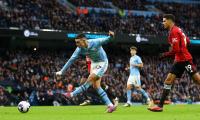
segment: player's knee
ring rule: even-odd
[[[173,84],[173,81],[169,79],[166,79],[164,83],[164,84],[168,84],[169,85]]]
[[[95,81],[99,79],[99,77],[97,75],[93,74],[88,77],[88,81]]]
[[[127,86],[127,90],[131,90],[132,89],[132,85],[128,84]]]
[[[200,82],[200,74],[198,73],[194,74],[196,75],[196,80]]]
[[[135,86],[136,90],[141,90],[141,86]]]
[[[168,77],[166,78],[164,83],[167,84],[173,84],[174,80],[176,79],[176,75],[172,73],[170,73],[166,76]]]
[[[80,84],[81,84],[85,83],[87,79],[85,78],[81,78]]]
[[[164,84],[171,84],[169,85],[173,84],[175,78],[171,77],[167,77],[164,82]]]
[[[96,81],[93,81],[93,88],[96,89],[100,87],[101,87],[101,80],[100,79]]]
[[[195,73],[192,77],[192,78],[195,83],[200,85],[200,77],[199,73]]]
[[[100,88],[101,87],[100,84],[93,84],[93,88],[96,89]]]
[[[93,88],[96,89],[98,88],[97,85],[93,84]]]

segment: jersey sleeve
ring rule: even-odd
[[[68,69],[71,64],[79,57],[81,49],[77,47],[76,49],[70,58],[65,64],[61,70],[62,74],[63,73],[67,70],[65,69]]]
[[[137,62],[138,64],[142,64],[142,61],[140,57],[138,55]]]
[[[97,46],[101,46],[101,45],[109,42],[111,38],[110,36],[107,37],[94,39],[91,40],[93,43],[94,44]]]
[[[186,37],[187,45],[190,45],[190,41],[189,37]]]

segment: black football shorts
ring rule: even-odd
[[[188,74],[192,77],[192,75],[193,75],[197,72],[196,67],[196,66],[193,62],[192,60],[188,61],[180,62],[175,62],[172,67],[170,73],[175,74],[177,78],[181,78],[181,77],[185,70],[186,70]]]

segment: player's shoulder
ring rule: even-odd
[[[130,58],[134,59],[141,59],[141,57],[137,55],[135,55]]]
[[[172,32],[177,33],[183,32],[182,31],[182,29],[180,27],[176,26],[174,26],[174,29],[173,27]]]
[[[93,42],[95,40],[93,39],[87,39],[88,42]]]
[[[138,59],[140,59],[142,58],[138,55],[136,55],[137,60]]]
[[[95,45],[99,42],[99,38],[94,38],[96,39],[90,39],[86,40],[89,41],[87,42],[93,45],[95,44]]]
[[[95,39],[88,39],[87,41],[90,49],[92,47],[95,45]]]

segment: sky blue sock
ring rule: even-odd
[[[89,82],[85,82],[85,83],[77,88],[72,92],[72,96],[75,96],[87,90],[91,85],[91,83]]]
[[[109,105],[113,105],[109,98],[108,97],[105,91],[100,87],[96,89],[98,94],[99,94],[101,98],[105,103],[105,104],[109,106]]]
[[[139,92],[147,99],[149,99],[149,97],[147,93],[146,93],[144,89],[139,90]]]
[[[127,90],[127,103],[129,103],[130,102],[131,103],[132,94],[131,96],[132,92],[131,90]]]

